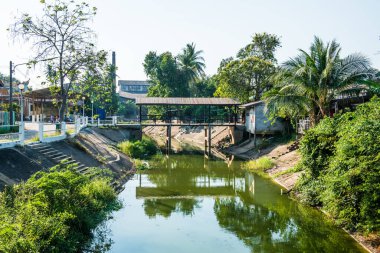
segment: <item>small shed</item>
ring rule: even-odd
[[[269,121],[264,111],[265,105],[263,101],[257,101],[241,105],[240,108],[244,109],[245,115],[245,125],[246,131],[252,134],[272,134],[284,131],[284,126],[283,122],[278,118],[274,123]]]

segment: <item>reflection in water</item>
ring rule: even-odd
[[[194,215],[194,209],[199,206],[199,200],[182,198],[176,199],[175,197],[170,199],[148,199],[144,200],[144,210],[146,215],[151,218],[155,218],[158,214],[166,218],[170,216],[172,212],[180,212],[185,215]]]
[[[173,156],[168,159],[152,162],[153,169],[144,174],[140,174],[136,180],[127,183],[126,191],[121,194],[126,198],[127,207],[116,214],[113,229],[115,243],[114,252],[169,252],[177,251],[184,252],[255,252],[362,252],[361,248],[347,235],[341,230],[335,227],[318,211],[301,205],[280,194],[280,188],[271,182],[256,175],[240,170],[240,163],[235,161],[229,166],[221,161],[209,161],[200,156]],[[129,225],[135,230],[128,230]]]

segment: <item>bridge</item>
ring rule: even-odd
[[[61,140],[65,138],[69,135],[75,135],[84,127],[91,126],[93,127],[105,125],[124,126],[142,131],[142,128],[146,126],[161,126],[166,127],[166,152],[169,156],[171,149],[171,130],[173,126],[200,126],[204,127],[205,139],[205,157],[211,156],[211,139],[212,127],[219,126],[227,126],[232,131],[240,122],[238,115],[238,107],[240,103],[230,98],[178,98],[146,97],[144,98],[137,98],[136,103],[138,107],[138,118],[131,121],[122,122],[115,116],[110,120],[97,120],[87,117],[79,117],[72,123],[61,123],[55,124],[40,122],[31,123],[27,122],[12,127],[18,130],[11,133],[0,134],[0,149],[10,147],[17,145],[23,145],[25,140],[34,139],[38,142],[49,142]]]
[[[171,149],[171,130],[172,126],[203,126],[205,135],[205,156],[208,157],[211,155],[211,135],[213,126],[225,126],[234,127],[239,123],[238,112],[238,107],[240,103],[230,98],[207,98],[195,97],[191,98],[177,97],[145,97],[136,99],[136,104],[139,108],[138,124],[141,128],[145,126],[163,126],[167,128],[166,135],[166,151],[168,156]]]

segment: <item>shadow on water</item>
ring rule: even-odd
[[[173,231],[163,229],[172,219],[177,223],[178,213],[182,215],[181,222],[186,222],[187,229],[200,231],[200,227],[192,228],[191,222],[202,224],[203,220],[198,223],[199,214],[208,213],[206,223],[202,225],[202,231],[205,236],[211,236],[207,240],[207,247],[202,245],[201,250],[224,252],[222,246],[215,242],[215,237],[221,237],[231,233],[235,239],[228,239],[240,241],[249,252],[366,252],[344,232],[336,227],[319,211],[302,205],[280,194],[280,187],[270,181],[259,176],[240,169],[240,162],[236,161],[229,166],[224,161],[209,161],[201,156],[177,155],[169,158],[153,161],[151,165],[153,169],[138,175],[133,185],[125,185],[136,196],[131,196],[128,200],[137,213],[143,212],[148,221],[141,217],[141,223],[148,224],[154,222],[159,223],[160,230],[156,232],[148,231],[142,231],[151,235],[155,233],[172,235]],[[163,245],[157,244],[156,248],[147,249],[143,252],[165,252],[158,249]],[[118,237],[123,238],[125,232],[114,230],[119,233]],[[182,249],[179,238],[177,247]],[[115,223],[124,222],[116,218]],[[196,240],[191,247],[195,250]],[[214,219],[216,228],[212,228]],[[137,237],[136,232],[132,235]]]

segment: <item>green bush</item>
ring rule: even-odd
[[[267,157],[262,157],[258,159],[246,162],[243,164],[243,168],[248,170],[255,171],[265,171],[265,170],[273,168],[275,165],[274,161]]]
[[[59,165],[46,172],[38,172],[27,181],[18,185],[6,187],[4,191],[0,193],[0,252],[79,252],[90,245],[94,229],[100,224],[109,218],[111,212],[122,207],[109,183],[110,179],[94,169],[90,176],[80,174],[68,166]]]
[[[125,141],[118,144],[118,148],[124,153],[133,158],[142,159],[147,158],[156,154],[158,150],[155,142],[149,138],[143,137],[144,138],[140,141]]]
[[[143,161],[138,159],[134,159],[134,163],[137,170],[145,170],[150,169],[150,165],[147,161]]]
[[[374,97],[372,101],[359,106],[356,111],[338,115],[333,119],[325,119],[315,128],[307,132],[301,142],[300,149],[302,156],[301,166],[305,169],[305,174],[298,184],[297,188],[302,199],[307,203],[321,206],[328,212],[333,215],[338,223],[351,230],[358,230],[368,232],[380,231],[380,103],[380,99]]]

